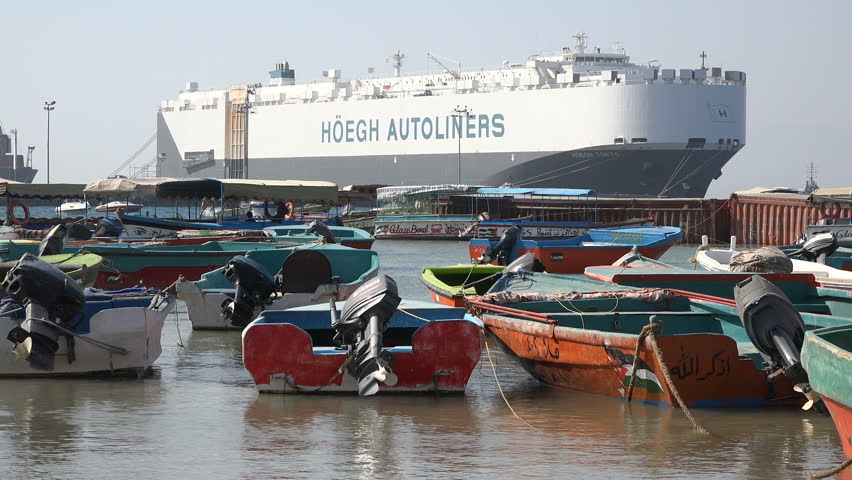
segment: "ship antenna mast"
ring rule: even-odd
[[[392,64],[394,69],[394,73],[395,77],[400,77],[401,75],[402,60],[406,57],[399,50],[394,54],[388,58],[389,61],[392,60]]]
[[[705,59],[708,57],[704,50],[702,51],[700,55],[701,61],[701,69],[703,70],[707,70],[706,66],[705,65]]]
[[[806,194],[811,194],[819,188],[815,180],[815,167],[814,162],[810,162],[809,171],[809,177],[805,185],[805,190],[804,188]]]
[[[577,54],[583,54],[585,49],[587,46],[586,40],[588,36],[582,31],[572,36],[576,41],[575,45],[575,49]]]

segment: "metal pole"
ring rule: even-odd
[[[14,149],[12,165],[13,179],[15,181],[17,181],[17,171],[16,166],[17,168],[18,144],[17,133],[17,129],[12,129],[11,132],[14,138]]]
[[[243,107],[244,117],[244,125],[243,148],[243,159],[242,178],[248,178],[248,127],[250,108],[248,102],[248,93],[247,91],[246,102]]]
[[[458,183],[460,186],[461,182],[461,128],[459,129],[458,148]],[[459,119],[461,118],[459,115]]]
[[[44,102],[44,108],[47,112],[47,183],[50,184],[50,115],[51,111],[55,108],[55,101],[48,102]]]

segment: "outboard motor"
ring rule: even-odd
[[[66,226],[68,232],[67,236],[69,240],[90,240],[93,235],[91,230],[84,225],[80,223],[75,222],[66,225]]]
[[[523,228],[518,225],[514,225],[504,231],[496,245],[488,248],[480,259],[480,263],[488,263],[495,260],[499,265],[504,265],[507,263],[512,251],[517,243],[521,241],[523,237]]]
[[[99,221],[97,229],[94,234],[94,236],[99,237],[116,237],[120,236],[123,228],[119,221],[115,219],[109,218],[103,218]]]
[[[68,323],[81,312],[85,303],[85,297],[82,289],[74,280],[54,266],[30,254],[25,254],[16,265],[7,274],[1,286],[12,298],[14,302],[26,308],[26,320],[18,327],[12,328],[6,339],[16,344],[14,351],[25,358],[33,369],[45,371],[53,371],[58,344],[57,340],[60,332],[52,324],[64,325]],[[73,353],[69,350],[69,363],[73,358]]]
[[[335,238],[332,232],[324,223],[319,220],[314,220],[307,225],[307,233],[314,233],[322,236],[325,242],[331,244],[336,243]]]
[[[64,224],[58,224],[51,228],[41,242],[39,247],[38,254],[39,257],[47,255],[55,255],[62,254],[64,250],[68,234],[68,230]]]
[[[734,294],[738,313],[750,339],[763,356],[770,371],[782,369],[796,390],[802,392],[808,399],[805,409],[809,408],[816,402],[821,403],[818,396],[810,387],[807,373],[800,363],[800,352],[804,341],[805,325],[799,313],[780,289],[760,275],[754,275],[734,286]],[[821,404],[817,410],[826,411]]]
[[[390,276],[381,275],[365,283],[354,292],[346,302],[339,320],[332,302],[332,326],[336,330],[335,341],[347,348],[348,370],[351,375],[358,380],[359,396],[373,395],[378,392],[379,384],[383,382],[389,385],[396,384],[396,377],[389,369],[387,356],[382,354],[382,334],[387,328],[390,319],[401,301],[396,283]]]
[[[789,256],[793,256],[800,255],[804,260],[825,264],[826,258],[835,252],[840,247],[835,235],[830,232],[822,232],[813,236],[802,244],[801,248],[789,254]]]
[[[225,267],[224,274],[227,279],[234,284],[236,289],[234,299],[225,300],[222,305],[222,314],[231,325],[238,327],[245,327],[252,319],[255,308],[267,302],[269,298],[275,291],[275,282],[273,276],[261,265],[255,261],[244,256],[235,256]]]
[[[522,271],[531,272],[545,272],[544,264],[531,252],[527,252],[519,257],[508,265],[505,268],[502,273],[505,275]]]

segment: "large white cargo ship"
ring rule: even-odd
[[[163,101],[158,114],[158,176],[197,176],[239,178],[327,180],[340,184],[400,185],[458,183],[528,187],[564,187],[591,188],[600,195],[701,197],[726,163],[745,145],[746,73],[703,66],[693,69],[664,69],[654,62],[633,64],[620,44],[610,51],[588,47],[584,34],[577,34],[576,43],[557,54],[532,56],[526,61],[470,71],[455,68],[433,55],[438,73],[403,75],[403,54],[392,55],[393,76],[344,80],[340,69],[323,72],[323,81],[299,84],[287,62],[276,65],[267,84],[240,85],[218,90],[201,90],[194,81],[174,99]]]

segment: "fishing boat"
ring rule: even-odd
[[[676,407],[675,390],[687,407],[727,407],[801,405],[807,400],[792,388],[800,383],[783,376],[772,378],[764,367],[762,352],[750,339],[747,326],[754,308],[765,307],[764,298],[758,295],[754,301],[743,300],[732,306],[707,296],[696,300],[682,291],[651,288],[644,289],[604,284],[586,279],[557,275],[527,273],[501,285],[487,295],[469,300],[472,307],[478,311],[488,333],[535,378],[549,385],[619,398],[632,394],[633,399]],[[850,324],[849,318],[808,311],[810,306],[798,305],[803,311],[801,317],[808,328]],[[656,355],[646,338],[651,331],[662,355]],[[823,304],[811,306],[815,310],[826,311]],[[666,381],[663,364],[669,373],[671,385]],[[768,309],[771,316],[778,312]]]
[[[375,241],[374,237],[362,229],[342,226],[328,226],[318,221],[313,221],[308,224],[279,226],[264,228],[263,232],[277,241],[300,243],[310,243],[322,238],[328,243],[335,243],[352,248],[361,249],[370,249]]]
[[[421,281],[426,287],[433,302],[454,307],[467,307],[466,298],[487,293],[500,279],[503,275],[523,271],[540,272],[544,268],[531,253],[526,253],[507,266],[474,263],[440,267],[428,267],[423,270],[420,277]]]
[[[121,210],[125,212],[139,212],[143,207],[143,205],[130,202],[113,201],[105,204],[102,204],[95,207],[95,211],[105,213],[103,212],[108,212],[112,213],[117,212]]]
[[[357,392],[360,396],[378,393],[433,392],[448,393],[464,391],[471,374],[480,359],[481,332],[479,323],[465,317],[465,310],[422,302],[400,301],[394,281],[382,275],[366,283],[343,304],[306,306],[280,311],[266,310],[242,332],[243,363],[261,393],[304,393]],[[338,317],[337,308],[343,308]]]
[[[79,214],[86,214],[91,207],[87,201],[72,201],[66,200],[59,206],[55,208],[55,212],[57,216],[64,214],[66,215]]]
[[[545,271],[552,273],[582,273],[584,268],[595,265],[608,265],[629,252],[635,246],[642,255],[657,260],[672,246],[680,242],[683,235],[682,229],[675,227],[645,227],[602,229],[591,229],[588,233],[566,240],[527,240],[522,237],[519,227],[514,227],[503,234],[500,241],[481,239],[471,239],[469,245],[470,260],[485,263],[509,263],[525,253],[530,252],[543,263]]]
[[[430,299],[435,303],[453,307],[465,307],[465,298],[469,296],[481,295],[487,292],[493,285],[506,267],[498,265],[459,264],[450,266],[425,268],[420,275],[421,282],[425,285],[429,292]]]
[[[808,375],[810,387],[818,394],[829,410],[838,432],[846,457],[852,457],[852,374],[852,326],[846,325],[815,330],[806,332],[801,354],[801,362]]]
[[[821,263],[790,258],[791,271],[797,273],[808,273],[813,275],[821,286],[848,290],[852,290],[852,272],[837,269]],[[696,262],[705,269],[711,271],[731,271],[732,257],[744,251],[736,249],[736,237],[731,237],[731,242],[729,248],[710,248],[705,244],[700,247],[695,256]],[[778,251],[779,256],[786,258],[782,252]],[[772,251],[766,254],[771,255]]]
[[[140,285],[161,289],[168,287],[181,275],[189,281],[199,280],[202,274],[223,266],[236,255],[242,255],[253,250],[288,248],[293,244],[257,242],[222,242],[214,241],[196,245],[165,246],[144,244],[114,244],[86,245],[81,251],[97,254],[104,258],[104,267],[99,273],[94,286],[98,288],[111,289],[125,288]]]
[[[121,221],[128,235],[135,236],[170,236],[181,230],[202,230],[221,229],[260,230],[269,226],[305,223],[317,219],[332,223],[326,214],[297,212],[297,203],[304,207],[304,203],[332,203],[337,201],[337,185],[328,182],[289,180],[268,180],[218,179],[203,178],[201,179],[171,180],[162,181],[156,185],[156,202],[161,201],[216,202],[223,211],[229,210],[226,204],[259,198],[265,198],[275,203],[282,205],[271,218],[244,217],[240,218],[223,218],[217,223],[195,219],[176,219],[156,218],[156,209],[153,217],[134,215],[121,215]],[[204,211],[203,206],[195,209],[197,213]]]
[[[175,304],[172,296],[158,295],[141,307],[138,298],[114,296],[86,296],[81,288],[65,274],[43,260],[31,256],[24,259],[5,277],[4,288],[12,294],[12,301],[3,305],[0,315],[0,376],[68,376],[118,374],[140,375],[148,370],[161,354],[161,331],[166,317]]]
[[[263,310],[282,310],[294,307],[322,303],[327,304],[329,300],[341,301],[346,299],[367,280],[376,276],[379,265],[378,254],[371,250],[355,249],[329,244],[309,247],[299,246],[286,248],[249,251],[242,257],[235,257],[224,267],[203,274],[200,280],[194,282],[181,278],[175,285],[178,299],[186,303],[188,317],[194,329],[242,329]],[[278,272],[275,278],[270,274]]]
[[[80,285],[84,288],[92,287],[95,283],[103,261],[102,257],[98,255],[90,253],[82,253],[78,252],[76,253],[49,255],[45,255],[38,258],[54,266]],[[6,274],[27,257],[36,257],[31,254],[23,254],[19,260],[6,261],[0,264],[0,278],[5,278]]]

